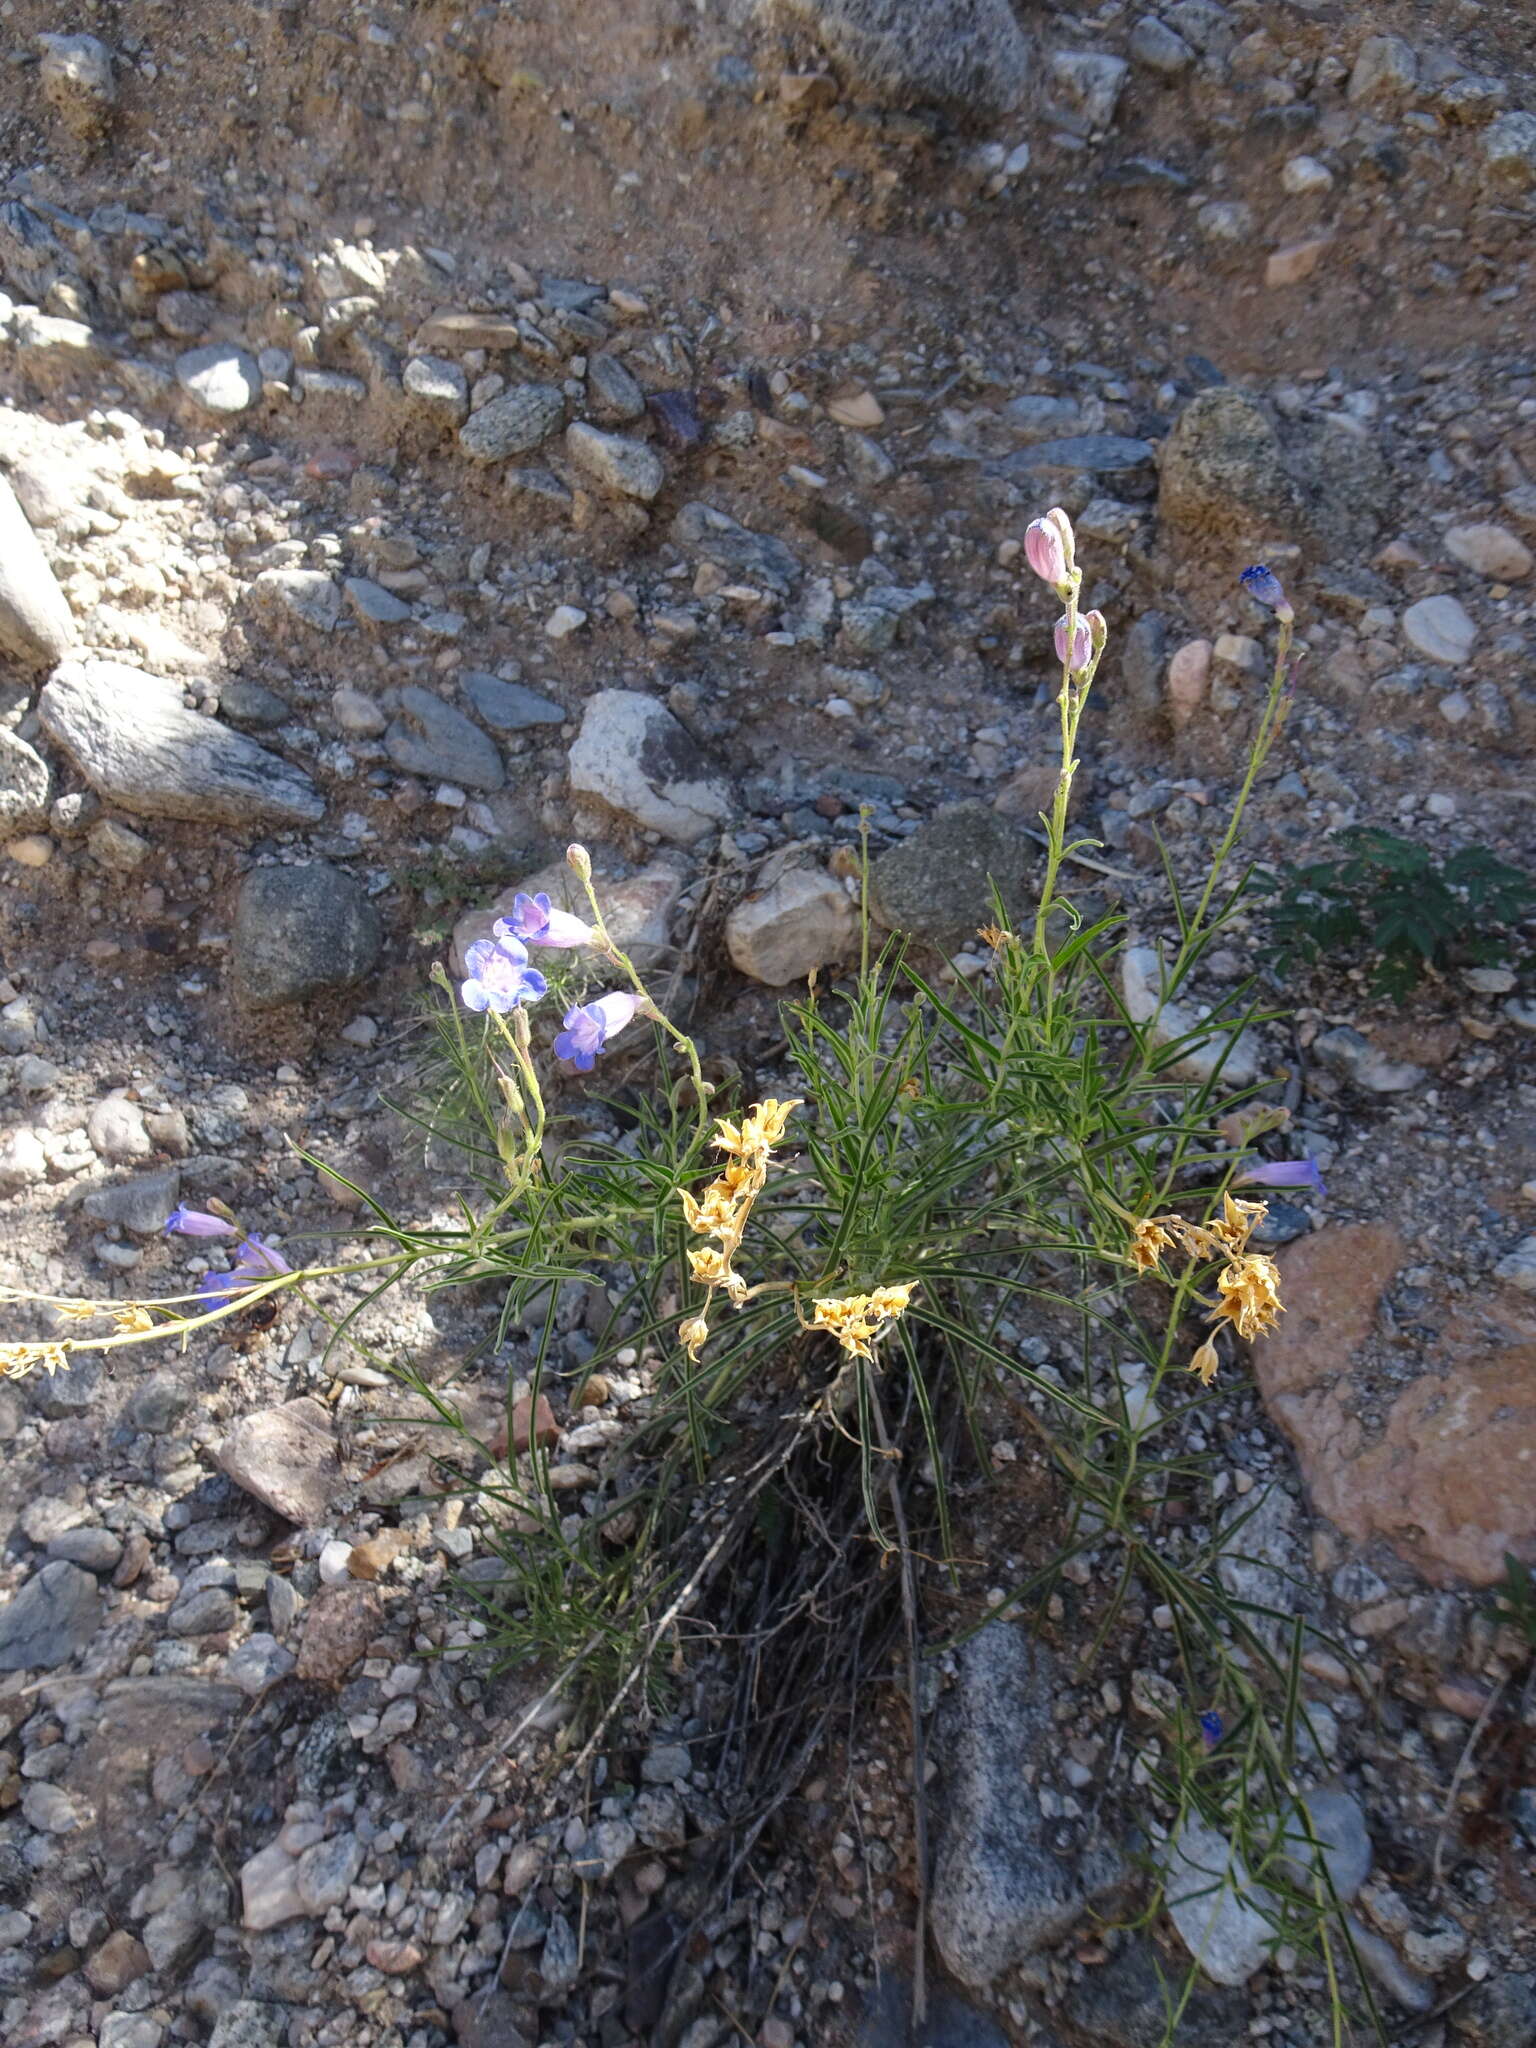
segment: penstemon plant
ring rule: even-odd
[[[1276,1858],[1296,1855],[1301,1629],[1227,1591],[1218,1565],[1240,1547],[1248,1514],[1177,1527],[1162,1510],[1203,1478],[1183,1433],[1233,1348],[1261,1336],[1282,1312],[1279,1268],[1252,1244],[1266,1207],[1237,1188],[1322,1188],[1314,1161],[1259,1156],[1287,1112],[1223,1078],[1237,1035],[1254,1015],[1246,992],[1192,1024],[1177,1000],[1245,894],[1231,870],[1251,792],[1282,731],[1296,683],[1292,607],[1269,569],[1248,569],[1243,587],[1278,619],[1276,662],[1233,809],[1192,902],[1167,865],[1172,945],[1153,1015],[1133,1015],[1118,989],[1124,917],[1081,918],[1064,879],[1085,844],[1067,835],[1079,727],[1110,639],[1102,614],[1083,610],[1072,522],[1055,508],[1027,528],[1025,559],[1058,599],[1060,760],[1032,929],[1014,932],[999,901],[982,929],[990,967],[970,985],[933,976],[893,938],[846,981],[786,1005],[784,1086],[754,1103],[716,1102],[695,1038],[664,1009],[608,928],[585,849],[568,851],[586,915],[527,894],[468,955],[458,989],[436,969],[438,1051],[418,1115],[460,1160],[457,1218],[417,1230],[361,1188],[367,1244],[355,1259],[296,1267],[222,1210],[174,1215],[171,1231],[239,1242],[234,1265],[187,1295],[133,1303],[50,1300],[54,1334],[0,1350],[5,1371],[58,1370],[80,1352],[196,1335],[258,1297],[298,1289],[346,1343],[379,1292],[408,1280],[493,1290],[496,1345],[531,1331],[507,1398],[506,1449],[481,1442],[483,1540],[506,1560],[506,1581],[465,1585],[501,1658],[555,1658],[583,1712],[588,1757],[616,1712],[664,1691],[681,1614],[738,1641],[774,1644],[782,1697],[830,1698],[829,1672],[868,1667],[904,1636],[913,1702],[915,1811],[922,1816],[921,1663],[969,1605],[986,1616],[954,1525],[956,1480],[986,1476],[983,1430],[998,1399],[1017,1396],[1059,1503],[1059,1524],[1005,1608],[1041,1617],[1067,1566],[1091,1559],[1100,1590],[1092,1656],[1142,1602],[1169,1610],[1183,1704],[1141,1756],[1151,1839],[1167,1841],[1198,1817],[1238,1845],[1221,1883],[1251,1887],[1282,1938],[1321,1947],[1336,1985],[1337,1918],[1323,1878],[1285,1885]],[[579,1377],[604,1369],[639,1383],[622,1448],[574,1514],[538,1441],[518,1445],[512,1405],[561,1388],[558,1299],[565,1281],[600,1286],[605,1310]],[[745,1746],[739,1780],[752,1813],[788,1793],[830,1711],[807,1708],[805,1742],[791,1745],[777,1715]],[[568,1006],[552,1036],[540,1022],[549,960],[564,952],[601,966],[612,986]],[[577,1120],[552,1099],[551,1068],[589,1076],[623,1039],[621,1078]],[[453,1386],[384,1357],[446,1432],[470,1434]],[[1043,1367],[1019,1328],[1024,1318],[1072,1356],[1070,1370]],[[925,1618],[942,1593],[946,1628]]]

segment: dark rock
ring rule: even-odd
[[[127,1180],[93,1191],[85,1196],[83,1206],[87,1214],[101,1222],[122,1227],[139,1236],[153,1236],[162,1231],[179,1198],[180,1170],[172,1167],[155,1172],[139,1174]]]
[[[219,709],[223,718],[233,725],[255,729],[274,729],[287,721],[292,714],[288,702],[273,691],[254,681],[235,678],[222,684],[219,691]]]
[[[1167,655],[1168,623],[1162,612],[1148,611],[1137,618],[1126,634],[1119,653],[1119,689],[1116,694],[1123,697],[1127,705],[1144,719],[1160,719],[1163,706],[1163,674]]]
[[[946,952],[956,951],[982,926],[994,921],[993,884],[997,887],[1010,914],[1021,917],[1042,859],[1041,851],[1012,824],[979,801],[965,801],[937,813],[906,841],[878,855],[871,872],[872,909],[878,921],[894,930],[909,932]]]
[[[0,1611],[0,1671],[52,1670],[68,1661],[92,1639],[101,1616],[101,1593],[92,1574],[64,1560],[55,1560],[38,1570]]]
[[[234,987],[242,999],[260,1007],[296,1002],[351,985],[368,974],[378,959],[381,941],[380,919],[360,886],[350,876],[322,861],[299,866],[255,869],[243,880],[237,900],[231,946],[231,971]]]
[[[1278,436],[1261,404],[1249,394],[1226,386],[1198,393],[1185,408],[1163,446],[1159,498],[1159,516],[1172,525],[1193,531],[1218,532],[1231,543],[1240,536],[1288,537],[1297,522],[1299,495],[1286,467]]]
[[[912,2023],[912,1985],[889,1968],[882,1971],[864,2012],[853,2048],[914,2048],[1009,2048],[1009,2038],[995,2017],[968,2004],[942,1983],[927,1985],[927,2008],[923,2023],[915,2030]],[[1038,2041],[1035,2048],[1047,2048],[1045,2041]]]
[[[933,1751],[940,1773],[934,1805],[938,1833],[929,1917],[936,1946],[948,1969],[962,1984],[979,1989],[1069,1929],[1085,1906],[1089,1885],[1053,1845],[1036,1790],[1020,1771],[1020,1758],[1048,1759],[1059,1742],[1052,1710],[1064,1682],[1052,1653],[1015,1625],[993,1622],[966,1641],[957,1653],[958,1678],[937,1716]],[[1095,1873],[1100,1886],[1110,1872]]]
[[[1007,1],[1003,0],[869,0],[792,0],[797,12],[810,21],[828,50],[857,83],[895,106],[943,106],[971,120],[986,121],[1008,112],[1020,104],[1030,75],[1029,46]]]
[[[1528,2048],[1536,2038],[1536,1976],[1522,1972],[1504,1971],[1475,1989],[1470,1998],[1452,2009],[1451,2022],[1460,2048]]]
[[[1169,2011],[1179,2009],[1188,1967],[1176,1961],[1164,1963],[1150,1942],[1131,1936],[1105,1966],[1087,1969],[1070,1991],[1065,2006],[1066,2018],[1100,2048],[1165,2048]],[[1179,2048],[1229,2048],[1246,2030],[1248,2007],[1240,1993],[1197,1985],[1182,2008],[1178,2034]]]

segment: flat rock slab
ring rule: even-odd
[[[936,1946],[949,1971],[964,1985],[979,1989],[1067,1931],[1086,1905],[1087,1885],[1099,1889],[1119,1871],[1096,1854],[1081,1868],[1057,1855],[1037,1792],[1020,1771],[1021,1759],[1047,1754],[1058,1741],[1052,1708],[1066,1681],[1050,1651],[1015,1625],[993,1622],[966,1641],[957,1652],[958,1676],[936,1719],[934,1754],[940,1770],[934,1805],[938,1835],[929,1917]]]
[[[67,1561],[57,1559],[38,1570],[0,1612],[0,1671],[51,1670],[67,1662],[93,1638],[101,1616],[102,1598],[94,1575]]]
[[[43,726],[66,749],[98,794],[136,814],[245,826],[318,823],[326,804],[306,774],[250,739],[184,706],[180,685],[108,659],[60,663],[39,697],[38,710]]]
[[[394,763],[406,772],[479,790],[496,791],[505,783],[505,769],[500,752],[492,740],[461,713],[424,688],[412,684],[399,692],[400,717],[391,724],[385,735],[385,747]]]
[[[468,418],[459,431],[458,442],[463,452],[476,461],[489,462],[532,451],[560,427],[566,408],[559,386],[531,384],[517,387],[492,400]]]
[[[1032,473],[1049,469],[1108,474],[1145,468],[1152,466],[1155,454],[1153,443],[1132,437],[1105,433],[1079,435],[1038,441],[1002,459],[995,467],[1001,474]]]
[[[30,665],[43,666],[59,662],[76,642],[74,618],[48,560],[8,480],[0,474],[0,650]]]
[[[495,732],[516,732],[538,726],[563,723],[567,715],[563,707],[520,683],[508,681],[489,672],[469,671],[460,676],[460,687],[476,713]]]
[[[802,565],[793,552],[780,540],[745,527],[729,515],[699,500],[683,505],[672,524],[672,536],[680,547],[699,555],[730,574],[785,591],[802,575]]]
[[[257,1410],[237,1421],[218,1451],[219,1467],[235,1482],[289,1522],[311,1527],[324,1521],[342,1475],[328,1411],[316,1400],[305,1397],[279,1407]]]

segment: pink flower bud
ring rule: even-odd
[[[1057,621],[1054,631],[1054,643],[1058,659],[1074,674],[1079,674],[1089,667],[1093,654],[1092,632],[1086,618],[1080,616],[1075,620],[1069,660],[1068,643],[1068,617],[1064,615]]]
[[[1066,579],[1066,556],[1059,533],[1047,519],[1041,518],[1030,523],[1024,537],[1024,551],[1030,567],[1041,580],[1053,586],[1060,586]]]

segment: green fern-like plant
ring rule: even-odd
[[[1339,833],[1340,859],[1303,865],[1288,864],[1275,881],[1268,910],[1271,959],[1276,971],[1286,976],[1298,961],[1313,963],[1331,955],[1371,957],[1371,991],[1403,1004],[1427,969],[1493,963],[1508,954],[1510,932],[1536,900],[1536,882],[1482,846],[1465,847],[1441,862],[1428,848],[1381,829],[1360,827]]]

